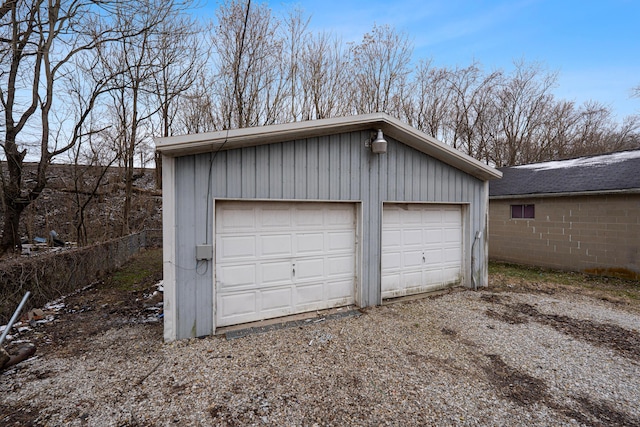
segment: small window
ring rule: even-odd
[[[519,219],[523,218],[527,219],[531,219],[535,218],[535,205],[511,205],[511,219]]]

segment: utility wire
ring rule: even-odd
[[[206,201],[206,235],[205,240],[206,244],[209,244],[211,236],[211,232],[210,227],[211,221],[209,221],[212,175],[213,166],[215,159],[220,151],[221,151],[228,141],[229,132],[231,127],[231,122],[234,104],[240,101],[237,96],[239,81],[240,66],[242,61],[242,57],[244,52],[244,47],[250,12],[251,0],[247,1],[240,44],[236,62],[234,65],[234,80],[231,104],[228,113],[226,134],[225,139],[222,144],[218,146],[216,150],[210,153],[210,162],[208,174],[208,185]]]

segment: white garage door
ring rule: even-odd
[[[355,248],[356,215],[353,204],[339,203],[241,202],[224,201],[216,204],[215,272],[216,294],[216,326],[222,326],[254,321],[320,309],[354,304],[356,263]]]
[[[385,204],[383,211],[382,242],[382,269],[381,290],[383,299],[436,290],[460,283],[462,276],[462,216],[460,206],[452,205],[394,204]]]

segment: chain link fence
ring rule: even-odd
[[[89,246],[39,255],[35,257],[10,259],[0,264],[0,325],[5,325],[27,290],[32,294],[25,309],[42,306],[48,302],[86,286],[114,271],[145,247],[157,247],[162,245],[161,230],[148,230]]]

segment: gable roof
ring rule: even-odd
[[[157,150],[164,155],[174,157],[210,152],[218,150],[226,150],[328,135],[369,129],[374,130],[381,129],[387,135],[398,141],[482,180],[498,178],[503,174],[497,170],[471,157],[384,113],[373,113],[364,115],[350,116],[257,127],[162,138],[155,139]]]
[[[640,150],[622,152],[558,161],[539,163],[498,169],[503,172],[503,179],[490,183],[490,198],[505,198],[516,195],[539,196],[546,196],[591,193],[640,192]]]

